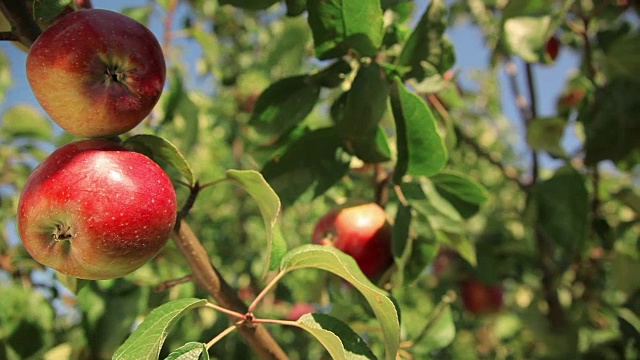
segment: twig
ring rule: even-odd
[[[547,314],[548,321],[553,329],[561,329],[566,327],[566,317],[558,296],[555,284],[556,284],[557,274],[553,254],[554,250],[552,245],[541,230],[538,224],[534,224],[534,228],[535,238],[538,251],[539,262],[542,273],[541,283],[543,290],[543,294],[548,306],[549,310]],[[525,67],[530,104],[529,111],[523,114],[528,116],[523,117],[523,121],[527,127],[537,116],[537,100],[533,75],[532,64],[526,63]],[[539,161],[537,152],[533,149],[532,154],[532,173],[531,184],[535,185],[538,179],[539,173]]]
[[[162,44],[163,52],[167,53],[168,47],[171,41],[173,21],[175,13],[176,8],[178,4],[178,0],[170,0],[168,5],[167,12],[167,16],[164,18],[163,23],[164,30],[163,31],[163,37]]]
[[[247,308],[210,262],[208,254],[191,229],[187,222],[182,220],[177,224],[173,234],[174,242],[191,267],[194,279],[198,285],[207,291],[219,305],[225,308],[242,314],[247,313]],[[243,323],[237,326],[240,332],[250,344],[261,359],[287,359],[287,355],[275,341],[263,326],[257,324]]]
[[[178,285],[192,281],[193,279],[191,274],[187,275],[179,278],[166,281],[162,283],[154,288],[154,292],[161,292],[167,290],[167,289],[172,287]]]
[[[3,31],[1,32],[0,33],[0,41],[18,41],[19,39],[17,35],[10,31]]]
[[[26,5],[27,2],[23,1],[9,0],[0,0],[0,12],[2,12],[11,25],[13,33],[21,43],[28,47],[34,42],[36,38],[40,35],[41,31],[39,27],[36,23]]]
[[[233,324],[219,334],[210,341],[205,345],[207,350],[208,350],[216,343],[237,328],[238,324]]]
[[[486,160],[491,164],[498,168],[507,179],[514,182],[520,188],[524,190],[527,188],[527,184],[524,184],[520,179],[518,171],[513,167],[504,164],[489,152],[481,147],[472,137],[467,134],[458,126],[454,125],[456,136],[466,144],[471,147],[478,156]]]
[[[254,300],[249,306],[248,308],[248,312],[251,313],[255,310],[255,308],[264,297],[271,289],[286,273],[287,272],[283,271],[279,273],[267,284],[267,285],[257,296]]]

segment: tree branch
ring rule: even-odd
[[[25,1],[7,0],[0,0],[0,11],[8,20],[12,27],[12,31],[15,35],[18,41],[28,47],[34,42],[36,38],[40,35],[41,31],[39,27],[34,20],[30,12],[27,8]]]
[[[248,308],[238,297],[237,295],[211,263],[208,254],[186,222],[182,219],[176,226],[173,235],[174,241],[180,251],[191,267],[196,284],[206,290],[219,305],[239,313],[246,313]],[[238,325],[238,330],[250,344],[261,359],[287,359],[288,357],[268,332],[262,325],[245,323]]]

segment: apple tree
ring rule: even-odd
[[[253,0],[160,0],[156,1],[0,0],[0,359],[301,359],[558,358],[631,359],[640,357],[640,233],[640,104],[639,4],[635,1]],[[555,94],[542,75],[571,57],[576,65]],[[482,44],[457,44],[452,34],[465,26]],[[482,71],[463,69],[464,56],[487,59]]]

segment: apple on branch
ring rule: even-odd
[[[175,191],[167,174],[154,162],[142,154],[128,150],[117,143],[101,139],[94,139],[70,143],[54,151],[29,177],[22,191],[18,206],[17,226],[24,246],[35,260],[66,275],[87,279],[104,279],[121,277],[138,268],[158,253],[166,243],[176,222],[177,204]]]
[[[102,9],[88,9],[76,11],[64,16],[49,27],[38,37],[28,52],[26,66],[26,75],[36,98],[43,108],[58,125],[73,135],[81,137],[108,137],[125,133],[141,122],[151,111],[157,102],[163,89],[166,73],[165,63],[161,47],[155,37],[145,26],[122,14]]]
[[[362,271],[368,278],[373,278],[379,275],[387,269],[393,261],[393,257],[391,248],[392,228],[386,217],[384,210],[378,205],[374,203],[342,208],[331,211],[322,217],[317,223],[312,236],[312,243],[333,246],[354,258]]]
[[[499,311],[503,306],[503,302],[504,290],[501,284],[485,284],[474,278],[470,278],[461,282],[461,295],[463,304],[466,309],[473,314],[478,315],[491,313]]]

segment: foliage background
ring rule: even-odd
[[[464,92],[452,96],[450,89],[438,92],[455,124],[465,133],[454,142],[448,132],[449,158],[448,168],[470,176],[485,187],[490,195],[477,214],[464,221],[465,235],[457,250],[478,256],[476,268],[461,260],[449,274],[434,276],[431,265],[441,243],[432,240],[422,249],[425,268],[414,281],[392,289],[403,315],[403,356],[419,358],[570,358],[580,353],[583,357],[619,359],[636,357],[640,339],[638,281],[633,276],[638,270],[638,165],[603,163],[598,174],[599,210],[590,214],[583,245],[555,243],[551,252],[553,281],[567,321],[562,332],[550,331],[540,258],[540,247],[530,229],[538,221],[524,191],[510,176],[526,184],[531,174],[530,152],[532,144],[542,151],[540,179],[549,179],[561,165],[571,165],[589,180],[577,179],[593,194],[593,168],[584,167],[581,149],[585,140],[580,119],[598,109],[593,103],[568,109],[558,105],[558,100],[572,87],[583,89],[600,101],[616,104],[638,124],[632,104],[638,92],[637,71],[624,85],[615,82],[624,77],[611,68],[609,46],[629,33],[637,41],[638,8],[623,11],[612,1],[575,1],[572,6],[583,11],[600,10],[592,20],[591,42],[596,84],[610,86],[614,99],[596,95],[573,75],[589,75],[581,36],[570,26],[580,19],[574,12],[558,29],[563,45],[558,60],[549,65],[534,64],[538,117],[562,117],[562,125],[529,139],[511,87],[512,78],[525,96],[528,83],[519,51],[511,59],[520,72],[510,78],[503,61],[494,61],[491,50],[502,25],[499,11],[485,19],[481,10],[506,5],[499,1],[450,1],[448,31],[456,50],[456,78]],[[254,96],[279,79],[313,71],[329,64],[314,57],[311,33],[304,17],[285,18],[282,4],[255,13],[203,0],[182,2],[94,1],[94,7],[119,10],[148,24],[163,43],[168,64],[167,90],[150,119],[132,132],[157,134],[171,140],[186,156],[199,180],[205,182],[223,178],[227,169],[260,169],[272,154],[264,134],[247,125]],[[57,146],[72,140],[50,122],[31,96],[24,73],[25,53],[4,41],[0,69],[2,125],[0,132],[0,228],[0,358],[109,358],[136,324],[152,309],[171,299],[207,296],[189,283],[158,292],[153,289],[164,281],[187,275],[188,267],[171,242],[156,259],[122,280],[94,282],[76,296],[57,280],[54,273],[35,264],[17,241],[14,219],[18,193],[32,168]],[[221,185],[203,191],[188,218],[218,269],[247,302],[263,287],[264,229],[256,203],[237,187]],[[260,315],[283,319],[294,302],[311,302],[318,310],[343,319],[368,340],[377,354],[381,353],[375,321],[360,298],[332,277],[312,269],[288,275],[259,309]],[[353,160],[350,173],[319,198],[306,197],[283,208],[282,229],[289,248],[308,243],[316,220],[329,209],[356,199],[374,200],[371,169]],[[501,282],[505,289],[505,309],[497,314],[477,317],[465,311],[457,297],[459,280],[472,274],[488,282]],[[165,354],[188,341],[206,342],[227,327],[227,319],[207,309],[197,309],[183,317],[165,344]],[[544,183],[535,200],[552,204],[545,213],[557,219],[561,233],[574,214],[590,210],[593,203],[574,209],[553,204],[573,201],[569,187],[576,184],[571,173],[557,182]],[[269,328],[291,358],[322,358],[323,350],[312,338],[294,329],[274,326]],[[237,334],[231,334],[210,351],[219,358],[243,358],[251,351]],[[330,126],[329,108],[338,92],[323,89],[320,102],[305,121],[313,127]],[[427,7],[427,1],[418,1],[405,22],[396,21],[398,34],[408,34]],[[625,65],[637,70],[639,52],[615,49]],[[393,218],[399,205],[393,194],[387,210]],[[562,136],[561,151],[554,140],[549,141],[551,134]],[[425,329],[426,320],[437,315],[436,325]],[[184,201],[188,191],[178,185],[179,197]],[[386,114],[382,124],[392,124],[391,114]],[[560,151],[571,157],[563,161]]]

